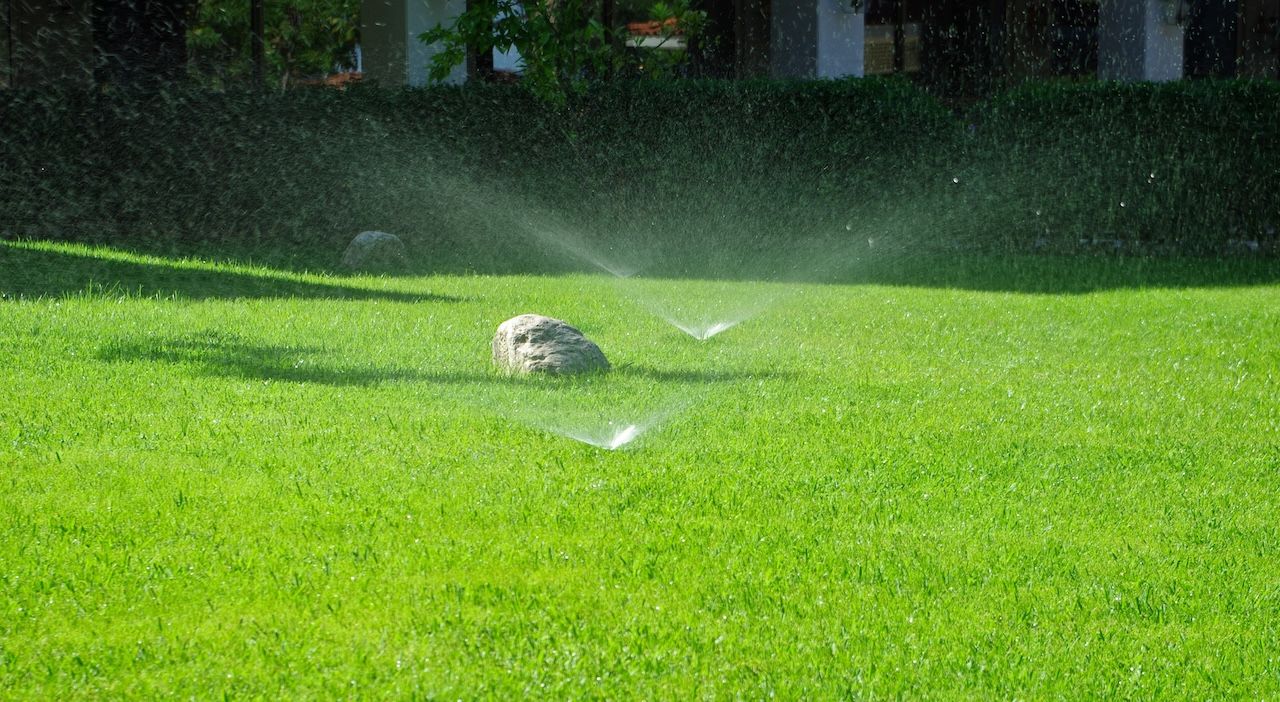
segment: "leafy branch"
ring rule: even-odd
[[[431,60],[429,75],[433,81],[444,81],[456,66],[465,64],[468,49],[480,52],[517,50],[521,56],[523,79],[535,94],[553,103],[563,103],[567,96],[581,91],[593,81],[638,74],[644,65],[644,52],[625,46],[628,35],[625,28],[605,25],[601,0],[476,0],[447,27],[441,24],[419,36],[419,40],[439,47]],[[651,14],[662,28],[664,42],[678,33],[689,34],[700,29],[705,21],[705,13],[689,9],[688,0],[670,0],[653,4]]]

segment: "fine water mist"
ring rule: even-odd
[[[662,428],[700,401],[709,388],[709,384],[695,377],[658,382],[646,371],[620,367],[607,374],[575,376],[507,376],[495,374],[484,381],[458,386],[456,400],[475,407],[506,422],[566,438],[606,450],[617,450],[633,446]]]
[[[759,315],[781,298],[789,294],[786,286],[776,283],[748,281],[681,281],[679,286],[668,280],[634,277],[629,279],[615,281],[614,288],[622,298],[633,303],[691,337],[700,341],[705,341]]]
[[[667,397],[662,403],[642,414],[632,415],[638,417],[634,420],[622,419],[597,419],[594,423],[581,421],[575,426],[552,422],[535,424],[540,429],[607,450],[618,450],[631,445],[642,437],[662,427],[697,402],[698,391],[683,397]]]
[[[658,429],[693,404],[693,399],[670,397],[648,403],[636,403],[633,397],[619,398],[596,405],[577,403],[562,397],[543,405],[538,409],[551,411],[532,413],[527,406],[520,411],[506,414],[508,418],[544,431],[607,450],[618,450],[633,444],[643,436]]]
[[[643,431],[638,425],[630,424],[617,428],[618,424],[610,422],[609,430],[617,429],[611,433],[590,433],[574,431],[556,432],[578,441],[609,450],[615,450],[624,446],[635,440]]]

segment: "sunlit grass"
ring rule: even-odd
[[[1274,567],[1280,554],[1280,286],[1261,264],[1238,270],[1210,261],[901,258],[858,264],[837,285],[651,279],[624,285],[601,276],[339,278],[36,243],[0,245],[0,690],[15,698],[198,697],[650,698],[1013,697],[1270,698],[1280,692],[1275,648],[1280,598]],[[600,345],[617,369],[606,377],[510,379],[489,369],[489,339],[501,320],[530,311],[567,319]],[[704,342],[693,339],[651,312],[680,304],[706,310],[752,309],[752,317]],[[632,424],[636,441],[606,450]]]

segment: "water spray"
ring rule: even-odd
[[[566,437],[607,450],[616,450],[632,442],[640,436],[645,429],[635,424],[628,424],[610,435],[569,431],[560,432]]]

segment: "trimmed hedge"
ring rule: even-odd
[[[557,225],[650,247],[683,246],[698,240],[747,251],[796,238],[884,240],[943,246],[1066,247],[1086,238],[1160,244],[1168,251],[1201,251],[1243,239],[1273,246],[1280,220],[1280,83],[1186,82],[1162,84],[1041,83],[1003,93],[959,117],[907,82],[889,78],[839,81],[641,82],[606,85],[555,110],[515,86],[481,85],[410,90],[301,90],[282,94],[170,91],[143,95],[0,91],[0,235],[101,241],[176,252],[252,256],[278,263],[327,268],[354,232],[378,228],[398,232],[433,268],[502,270],[514,265],[554,265],[554,256],[521,256],[517,264],[500,252],[529,245],[528,229]]]
[[[977,162],[992,175],[992,186],[1011,210],[1022,209],[1025,225],[1052,239],[1092,238],[1163,245],[1166,249],[1195,251],[1214,248],[1229,241],[1274,244],[1280,221],[1280,82],[1187,81],[1161,84],[1034,83],[995,97],[975,111],[979,127],[972,151]]]

